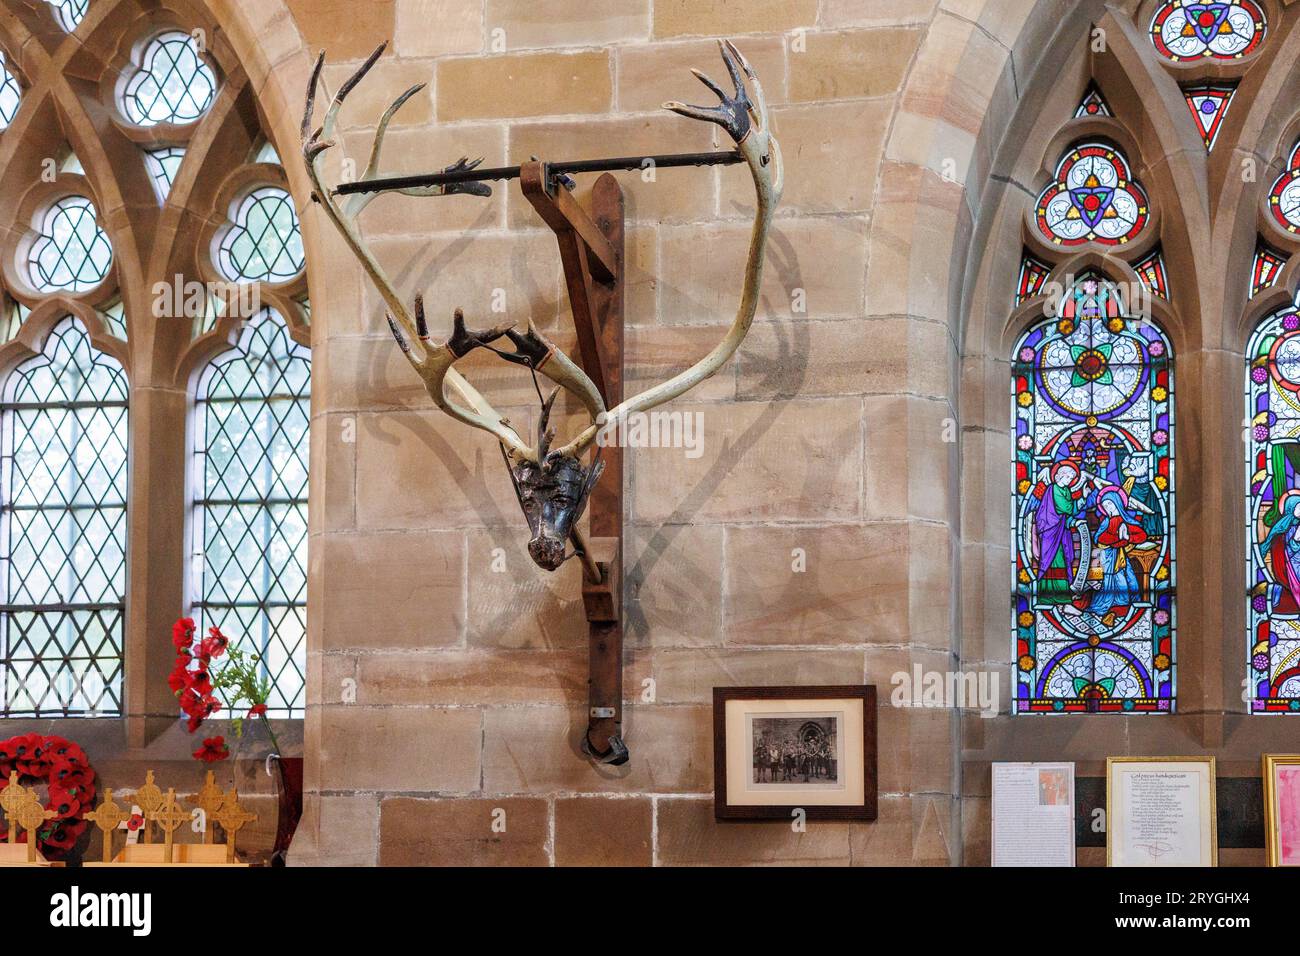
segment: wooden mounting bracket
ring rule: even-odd
[[[555,182],[544,163],[536,160],[520,165],[520,181],[523,194],[557,237],[579,349],[580,365],[598,389],[608,409],[623,401],[624,355],[624,196],[616,179],[606,172],[593,185],[589,215],[565,187]],[[590,551],[602,573],[602,581],[584,580],[583,599],[589,627],[589,722],[582,750],[604,763],[621,764],[629,758],[622,740],[622,654],[623,630],[621,602],[623,537],[623,448],[611,446],[598,449],[606,470],[589,498]]]

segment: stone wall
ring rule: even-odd
[[[985,117],[1014,108],[1016,58],[1032,57],[1066,4],[969,0],[633,0],[536,4],[513,0],[366,0],[277,0],[253,5],[211,0],[248,68],[303,213],[313,314],[313,468],[306,816],[292,854],[298,863],[625,864],[960,862],[958,717],[953,711],[890,708],[890,677],[915,665],[947,671],[955,658],[957,296],[950,261],[970,238],[976,205],[963,183],[985,178],[991,155]],[[725,77],[712,37],[733,37],[764,80],[787,165],[787,188],[771,242],[759,316],[736,360],[674,407],[704,414],[703,456],[647,448],[628,454],[626,734],[633,758],[625,768],[592,767],[576,750],[585,722],[586,637],[575,567],[547,576],[528,561],[523,523],[494,443],[437,413],[385,330],[380,300],[317,209],[294,157],[302,93],[316,49],[328,50],[325,83],[331,94],[379,41],[396,39],[343,111],[341,149],[362,167],[375,121],[389,100],[414,82],[429,84],[396,116],[387,141],[387,172],[425,171],[470,154],[493,166],[526,160],[720,148],[711,129],[661,111],[662,100],[709,101],[688,67]],[[880,689],[880,819],[872,824],[718,825],[712,816],[711,686],[866,682]],[[639,390],[697,359],[719,339],[735,308],[754,197],[743,169],[660,170],[657,183],[626,173],[629,390]],[[492,198],[380,199],[362,218],[366,238],[408,298],[423,288],[440,335],[458,305],[477,326],[498,322],[492,296],[505,295],[506,315],[572,343],[555,242],[513,185],[496,187]],[[530,423],[537,412],[529,380],[471,358],[471,375],[513,422]],[[506,833],[491,829],[495,809],[506,811]]]

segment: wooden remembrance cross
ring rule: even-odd
[[[751,66],[730,41],[718,44],[735,92],[729,93],[699,71],[692,71],[720,100],[712,108],[669,102],[664,107],[682,116],[719,125],[736,146],[729,151],[551,162],[534,159],[519,166],[488,169],[465,157],[439,173],[385,177],[379,174],[382,144],[391,117],[423,84],[402,92],[379,120],[365,171],[358,180],[331,187],[324,182],[322,155],[336,144],[337,117],[344,100],[369,72],[387,45],[383,43],[339,89],[319,127],[312,129],[315,98],[324,61],[322,53],[310,78],[302,127],[303,153],[314,196],[386,302],[389,326],[398,344],[437,406],[456,420],[489,433],[497,440],[530,530],[529,555],[538,566],[553,572],[570,557],[577,557],[583,569],[583,600],[589,631],[589,725],[580,745],[585,754],[606,764],[624,764],[630,756],[622,738],[622,670],[623,452],[616,437],[631,418],[678,397],[721,369],[741,344],[756,314],[766,243],[783,184],[783,165],[761,85]],[[610,170],[640,170],[744,163],[755,185],[756,206],[737,315],[719,344],[693,366],[631,398],[624,397],[624,196]],[[491,195],[490,181],[518,179],[523,195],[557,238],[578,344],[576,363],[529,323],[525,333],[510,325],[482,331],[469,331],[460,309],[455,310],[451,337],[440,343],[430,337],[421,294],[409,308],[363,239],[355,219],[373,199],[388,191],[407,196]],[[550,380],[556,387],[543,401],[536,435],[530,443],[452,366],[468,353],[481,347]],[[584,407],[591,422],[561,445],[549,423],[552,406],[561,388]],[[603,172],[593,185],[590,214],[572,197],[573,174]],[[577,522],[590,501],[590,541],[581,532]],[[595,447],[589,465],[582,458]]]

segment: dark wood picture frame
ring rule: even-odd
[[[802,686],[715,687],[713,691],[715,820],[777,820],[790,822],[793,811],[801,804],[761,805],[731,805],[727,797],[727,758],[726,703],[732,700],[799,700],[814,701],[860,699],[863,705],[862,743],[863,801],[862,805],[816,805],[802,807],[808,820],[875,820],[877,816],[877,724],[876,689],[874,685],[840,685]]]

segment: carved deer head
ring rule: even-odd
[[[383,297],[389,309],[388,323],[395,339],[438,407],[455,419],[493,435],[500,445],[531,534],[528,550],[536,565],[555,571],[566,558],[566,543],[572,539],[577,554],[586,550],[576,525],[604,468],[597,455],[590,466],[582,463],[603,427],[619,428],[627,417],[675,399],[715,373],[740,346],[756,313],[766,241],[784,180],[779,144],[772,135],[763,89],[748,62],[728,40],[718,42],[735,90],[731,95],[698,70],[691,71],[721,100],[716,108],[669,102],[664,107],[686,117],[718,124],[729,134],[748,166],[755,185],[757,202],[738,312],[724,337],[704,358],[673,377],[607,410],[590,377],[530,324],[524,334],[507,325],[480,332],[467,331],[461,310],[455,310],[451,338],[439,345],[429,338],[422,296],[415,296],[413,311],[407,309],[386,274],[366,246],[355,223],[358,215],[379,193],[357,193],[342,199],[322,182],[321,158],[333,146],[339,107],[380,57],[384,44],[340,87],[319,129],[311,130],[314,102],[325,54],[318,59],[309,85],[302,128],[303,151],[315,195]],[[531,446],[453,366],[458,360],[479,347],[549,378],[557,387],[543,403],[535,444]],[[548,426],[552,407],[561,388],[578,398],[591,422],[566,443],[554,448],[555,431]],[[398,97],[380,119],[362,181],[377,178],[384,135],[394,113],[424,85],[419,84]],[[405,195],[436,196],[458,192],[487,196],[491,189],[483,182],[399,189]],[[463,158],[445,171],[469,170],[481,163]],[[496,346],[504,337],[514,348],[507,350]],[[754,90],[752,101],[745,87],[746,78]]]

